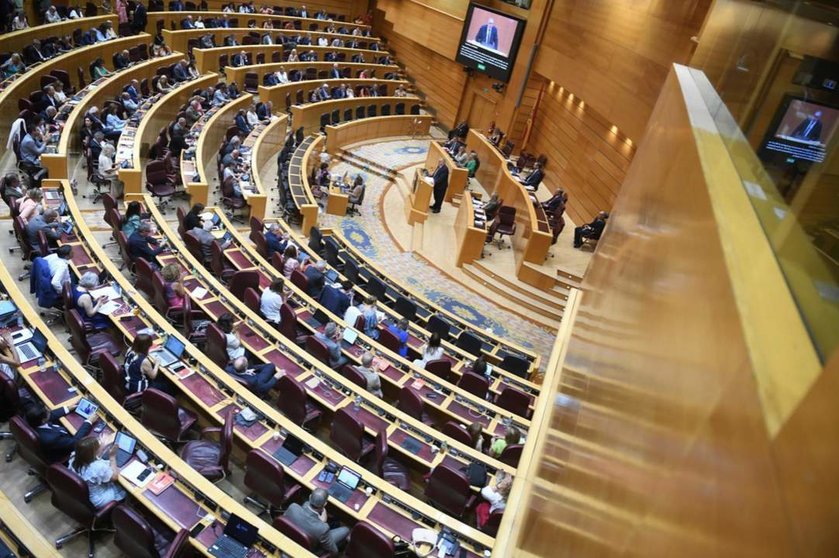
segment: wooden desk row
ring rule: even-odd
[[[113,326],[130,340],[140,330],[153,325],[160,343],[163,335],[177,335],[186,345],[186,363],[193,372],[183,379],[167,370],[163,371],[181,392],[180,402],[201,413],[215,424],[221,424],[229,411],[247,406],[266,417],[248,427],[235,426],[236,447],[249,451],[259,447],[271,456],[289,434],[301,439],[309,449],[285,473],[309,490],[324,485],[316,478],[329,461],[348,467],[358,467],[239,384],[187,341],[135,291],[133,286],[95,241],[83,221],[79,220],[77,249],[74,253],[73,266],[76,271],[94,266],[108,271],[122,287],[127,306],[136,307],[139,314],[127,321],[112,315]],[[413,528],[423,525],[438,526],[441,522],[454,527],[468,546],[475,549],[469,556],[476,556],[484,548],[492,548],[492,538],[466,525],[450,519],[419,500],[401,491],[374,475],[365,475],[362,484],[373,489],[369,497],[360,487],[346,504],[336,501],[330,509],[354,521],[366,520],[390,536],[398,534],[409,541]],[[334,401],[341,399],[341,393],[319,379],[320,399]],[[202,304],[203,309],[212,309],[224,304],[221,289],[210,294]],[[362,407],[356,412],[363,421],[382,421]],[[282,362],[288,373],[298,376],[300,368],[287,358]],[[82,217],[70,195],[67,204],[75,219]],[[159,214],[149,198],[147,208],[152,211],[154,220],[162,224]],[[311,381],[317,377],[309,370],[301,380]],[[196,284],[194,276],[185,278],[191,290]],[[173,260],[186,254],[182,252],[164,257]],[[451,454],[441,458],[446,462],[451,459]],[[254,329],[264,325],[253,322]],[[352,401],[344,400],[347,405],[352,405]]]
[[[330,89],[345,84],[350,88],[367,87],[375,86],[380,88],[384,86],[388,95],[392,94],[400,84],[409,92],[411,85],[407,80],[394,80],[379,78],[364,79],[354,78],[327,78],[329,79],[306,80],[291,82],[274,86],[268,86],[260,85],[258,89],[260,99],[271,101],[273,106],[278,109],[282,107],[289,111],[292,105],[308,103],[312,89],[327,84]]]
[[[67,20],[56,23],[37,25],[21,30],[9,32],[2,35],[2,52],[19,53],[35,39],[43,40],[48,37],[62,37],[68,35],[72,36],[76,29],[80,29],[85,32],[106,22],[112,23],[114,30],[118,30],[118,18],[115,13],[74,20]],[[102,46],[102,42],[94,46]],[[31,19],[29,23],[35,23]]]
[[[552,239],[552,233],[543,209],[538,203],[534,203],[529,192],[509,171],[505,157],[482,134],[471,128],[467,137],[467,149],[476,151],[481,164],[475,176],[489,195],[497,192],[506,206],[516,207],[517,234],[511,238],[519,270],[523,261],[539,265],[543,264],[548,254]]]
[[[310,0],[308,3],[308,13],[312,16],[319,10],[323,10],[334,15],[336,22],[341,21],[337,18],[351,19],[351,14],[344,9],[346,6],[339,0]],[[271,5],[275,12],[275,15],[284,15],[288,16],[292,13],[297,14],[302,6],[294,0],[290,1],[284,0],[280,1],[274,0]],[[230,3],[225,0],[206,0],[208,11],[223,13],[223,9]],[[259,14],[242,14],[237,12],[229,14],[232,17],[249,17]],[[277,11],[277,7],[281,8],[281,13]],[[168,0],[164,3],[168,8]],[[302,19],[313,19],[311,18],[299,18]],[[238,4],[233,5],[238,8]],[[194,13],[203,13],[201,12],[191,12]]]
[[[402,97],[391,97],[371,97],[340,99],[335,99],[302,105],[295,105],[291,107],[292,122],[295,129],[303,128],[303,133],[307,135],[317,132],[323,126],[371,117],[399,113],[395,105],[401,105],[406,113],[419,114],[420,101],[416,96]],[[326,123],[321,119],[326,114]]]
[[[81,100],[72,110],[63,128],[56,153],[44,153],[41,157],[42,165],[48,169],[50,178],[60,179],[69,178],[70,169],[70,155],[81,154],[82,146],[82,141],[79,133],[83,125],[84,115],[91,107],[97,106],[101,109],[105,101],[121,95],[123,89],[133,79],[141,80],[145,78],[150,80],[159,68],[168,66],[179,60],[182,56],[178,53],[165,57],[151,59],[137,64],[104,79],[101,84],[92,89],[87,89]]]
[[[261,37],[262,33],[260,29],[237,28],[217,28],[213,29],[169,30],[163,30],[162,34],[166,43],[172,50],[187,53],[191,40],[194,45],[202,36],[209,35],[215,38],[215,46],[223,46],[225,37],[233,36],[239,44],[243,43],[244,37],[256,33]],[[320,36],[324,36],[331,42],[337,38],[343,41],[353,40],[351,36],[335,33],[311,32],[304,32],[274,29],[270,31],[272,37],[296,37],[301,34],[305,36],[310,35],[315,43]],[[379,39],[372,37],[359,37],[358,42],[374,43],[378,43]],[[300,45],[300,48],[308,47],[310,45]],[[275,43],[282,42],[275,39]]]
[[[321,136],[309,135],[297,147],[291,157],[289,166],[288,179],[289,189],[295,205],[302,216],[302,228],[316,226],[319,208],[314,198],[308,176],[308,170],[315,159],[315,153],[320,151],[320,146],[323,141]]]
[[[242,142],[240,150],[243,160],[248,161],[249,168],[248,172],[250,189],[243,189],[243,196],[250,209],[249,218],[264,219],[267,211],[268,195],[269,189],[263,187],[262,181],[256,180],[257,170],[256,152],[257,144],[261,144],[265,141],[277,142],[281,145],[287,133],[288,116],[284,114],[278,116],[273,114],[270,122],[259,122]],[[271,141],[266,138],[270,133]]]
[[[0,92],[0,105],[8,107],[0,112],[0,128],[8,130],[18,115],[17,108],[19,99],[28,98],[32,92],[42,90],[41,82],[43,76],[49,76],[53,70],[62,70],[67,72],[71,85],[76,88],[80,86],[75,68],[82,68],[87,79],[89,65],[97,58],[101,57],[109,67],[114,54],[141,44],[148,44],[151,37],[145,34],[121,38],[103,43],[77,48],[53,58],[30,69]],[[69,91],[65,91],[69,99]]]
[[[399,137],[427,136],[433,119],[430,115],[393,115],[366,118],[362,120],[349,121],[336,125],[330,125],[326,127],[326,150],[332,157],[336,157],[342,148],[358,143],[376,140],[386,141]]]
[[[488,224],[484,221],[482,225],[475,219],[475,203],[471,194],[467,193],[462,197],[454,225],[457,242],[457,250],[456,265],[460,267],[465,264],[473,262],[481,257],[487,234]]]
[[[50,409],[75,404],[83,396],[98,405],[100,417],[106,421],[108,431],[121,430],[132,436],[150,457],[150,466],[159,465],[178,480],[158,496],[145,489],[137,488],[120,476],[119,481],[134,500],[176,532],[181,529],[191,530],[200,524],[205,528],[189,541],[195,549],[205,556],[209,556],[207,549],[214,540],[210,526],[224,521],[223,514],[234,513],[259,528],[259,548],[263,555],[279,555],[279,549],[293,556],[312,556],[309,552],[294,543],[188,466],[176,454],[150,433],[131,415],[116,402],[75,359],[42,321],[28,299],[22,294],[4,266],[0,266],[0,280],[21,312],[28,327],[38,329],[48,340],[48,349],[43,369],[36,361],[24,362],[19,372],[28,389]],[[93,258],[79,245],[74,245],[74,270],[94,268]],[[71,413],[63,419],[64,425],[73,432],[81,426],[82,418]],[[65,192],[70,191],[68,182],[45,181],[45,189],[63,187]],[[75,219],[80,217],[71,195],[66,200]],[[82,221],[77,234],[92,238]],[[9,517],[4,512],[3,521]],[[168,334],[178,335],[173,331]]]
[[[369,75],[376,71],[379,75],[374,79],[386,79],[385,74],[390,73],[399,74],[400,69],[396,64],[386,65],[373,63],[333,62],[284,62],[248,65],[236,67],[228,66],[225,71],[228,81],[235,81],[242,89],[246,74],[256,74],[260,87],[271,88],[264,85],[264,79],[267,74],[278,72],[282,67],[287,73],[297,70],[305,73],[308,69],[313,69],[315,73],[311,79],[301,80],[310,83],[316,80],[340,79],[345,81],[353,78],[357,79],[361,72],[366,71]],[[336,63],[342,72],[342,78],[332,78],[330,73]],[[350,77],[345,77],[343,73],[345,69],[350,69]]]
[[[21,557],[31,556],[48,558],[59,557],[59,553],[22,514],[19,506],[9,500],[5,493],[0,492],[0,539],[12,552]]]
[[[176,118],[181,110],[197,90],[213,86],[218,82],[219,76],[214,73],[208,73],[193,80],[176,84],[175,90],[163,95],[158,95],[156,101],[142,114],[136,126],[127,125],[119,141],[116,163],[119,167],[121,157],[125,156],[130,165],[129,168],[119,168],[119,177],[124,183],[126,196],[134,196],[142,194],[144,181],[146,159],[150,148],[157,140],[161,129],[168,127]]]
[[[195,22],[200,15],[204,20],[213,19],[222,19],[226,16],[230,23],[230,28],[248,27],[250,21],[254,21],[258,30],[262,30],[263,24],[269,20],[275,27],[275,31],[281,29],[285,23],[290,22],[295,25],[295,29],[305,31],[314,31],[326,29],[330,24],[334,24],[337,28],[344,27],[350,30],[350,37],[353,29],[369,30],[369,26],[348,22],[320,20],[315,18],[305,18],[293,16],[273,14],[250,14],[234,13],[228,14],[220,11],[177,11],[149,12],[147,18],[147,29],[156,31],[161,24],[163,29],[177,30],[181,28],[181,23],[190,14]],[[313,25],[318,27],[312,29]]]

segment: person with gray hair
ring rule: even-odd
[[[267,253],[266,258],[270,260],[275,252],[279,252],[281,254],[285,251],[287,240],[283,239],[282,231],[277,223],[270,223],[268,230],[265,234],[265,238],[267,247]]]
[[[342,336],[342,332],[335,322],[330,321],[326,325],[323,332],[317,332],[314,337],[322,342],[327,348],[329,355],[329,366],[335,369],[339,369],[348,362],[348,359],[342,355],[340,340]]]
[[[81,317],[86,327],[96,331],[100,331],[106,329],[109,325],[109,321],[107,316],[99,313],[100,308],[109,300],[106,296],[101,296],[94,298],[92,291],[96,289],[99,285],[98,276],[95,272],[90,271],[83,274],[79,280],[79,282],[72,291],[73,304],[75,309]]]
[[[186,233],[195,236],[201,245],[204,264],[207,265],[212,261],[212,248],[213,244],[216,240],[215,236],[211,232],[214,226],[213,220],[207,220],[202,223],[202,226],[194,228]],[[222,250],[226,249],[232,242],[232,240],[225,240],[220,246]]]
[[[33,250],[39,250],[38,237],[39,232],[43,231],[50,246],[54,247],[61,235],[59,227],[58,214],[55,209],[46,209],[42,214],[33,216],[28,222],[26,226],[26,234],[30,245]]]
[[[303,273],[307,279],[307,286],[306,291],[309,296],[316,300],[319,300],[324,289],[326,277],[326,260],[319,260],[313,265],[307,266]]]
[[[361,358],[361,366],[357,366],[356,369],[365,377],[367,384],[367,390],[382,399],[383,395],[381,385],[381,380],[377,372],[373,367],[374,355],[369,352],[365,352]]]
[[[248,358],[243,356],[232,360],[230,364],[226,367],[226,371],[240,381],[246,384],[248,388],[260,397],[265,397],[278,381],[285,373],[283,369],[277,370],[274,364],[269,363],[248,367]]]
[[[338,548],[347,538],[350,530],[346,527],[330,528],[325,508],[328,500],[328,492],[322,488],[315,488],[309,497],[308,501],[302,505],[294,503],[289,506],[283,516],[305,533],[313,540],[317,541],[316,545],[310,549],[313,553],[319,554],[323,552],[329,552],[332,557],[338,556],[339,552]]]
[[[153,266],[160,269],[160,264],[156,256],[166,249],[166,242],[159,242],[152,237],[153,231],[152,224],[144,220],[132,235],[128,239],[128,248],[129,254],[132,260],[142,257]]]
[[[98,159],[98,167],[97,171],[102,178],[109,182],[111,194],[120,200],[123,196],[124,190],[124,184],[118,177],[118,170],[114,164],[114,157],[115,149],[113,145],[109,143],[103,143]]]

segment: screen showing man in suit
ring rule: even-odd
[[[786,157],[789,161],[800,160],[819,162],[824,160],[827,147],[831,142],[839,125],[839,110],[823,105],[787,96],[776,114],[776,125],[773,130],[771,126],[764,140],[761,158],[765,160],[777,157]]]
[[[480,8],[476,6],[473,11],[467,34],[467,41],[475,45],[495,52],[504,56],[509,56],[518,24],[516,20]]]

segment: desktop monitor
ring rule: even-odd
[[[526,21],[491,8],[471,2],[468,8],[456,58],[457,62],[501,81],[508,82],[520,44]]]

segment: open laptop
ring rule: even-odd
[[[117,452],[115,458],[118,467],[122,467],[132,458],[136,444],[136,439],[121,432],[117,432],[114,442],[117,446]]]
[[[274,457],[284,465],[289,466],[303,453],[303,442],[294,436],[288,435],[284,441],[282,446],[274,452]]]
[[[329,323],[329,318],[324,311],[319,308],[315,310],[314,314],[302,320],[312,327],[316,328],[323,324]]]
[[[348,468],[343,467],[338,474],[328,490],[329,495],[335,498],[345,504],[358,485],[359,481],[361,480],[361,476]]]
[[[335,283],[337,281],[339,277],[338,272],[333,269],[328,269],[325,274],[326,280],[331,283]]]
[[[36,330],[32,332],[32,337],[27,341],[15,346],[19,361],[22,363],[34,360],[41,357],[47,345],[47,338],[39,331]]]
[[[343,330],[342,344],[343,348],[348,348],[354,345],[358,337],[358,332],[352,328],[348,327]]]
[[[158,361],[160,365],[166,367],[180,360],[185,348],[184,344],[176,337],[172,335],[169,335],[162,349],[154,352],[154,358]]]
[[[72,220],[68,219],[61,223],[61,229],[63,234],[68,235],[72,235],[74,228],[74,224]]]
[[[209,553],[218,558],[246,558],[251,546],[256,542],[257,536],[257,527],[246,522],[234,514],[231,514],[223,533],[208,549]]]

